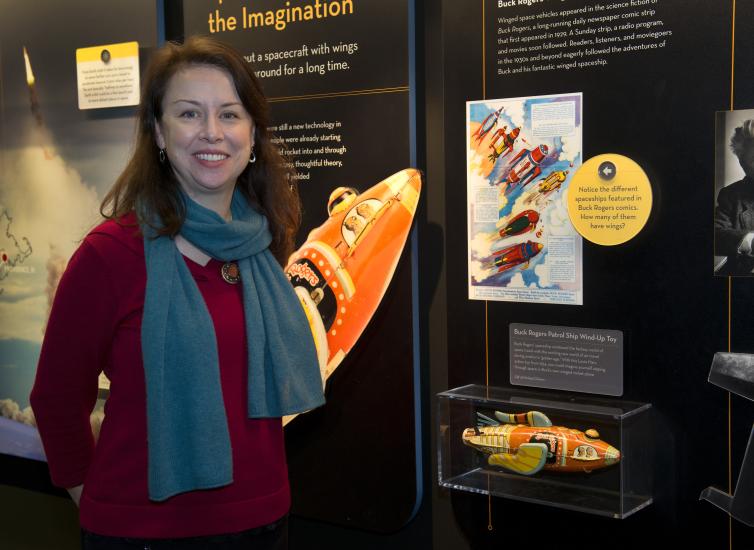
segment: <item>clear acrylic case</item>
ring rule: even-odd
[[[526,390],[469,385],[438,394],[439,483],[443,487],[497,496],[622,519],[652,503],[652,453],[650,404],[572,395],[566,396]],[[527,414],[535,410],[542,414]]]

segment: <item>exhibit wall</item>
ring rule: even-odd
[[[3,462],[3,482],[33,487],[46,486],[44,457],[28,400],[51,300],[65,265],[87,231],[98,222],[99,203],[125,164],[132,144],[135,107],[123,106],[104,109],[79,110],[76,50],[84,47],[136,41],[135,50],[144,61],[157,43],[158,13],[154,2],[144,1],[115,6],[94,5],[91,1],[68,2],[62,16],[57,2],[36,2],[22,5],[4,1],[0,6],[6,15],[0,22],[0,197],[2,224],[0,287],[0,458]],[[100,403],[92,418],[95,425],[102,416]]]
[[[622,520],[549,507],[546,494],[518,494],[514,500],[457,490],[442,490],[435,502],[436,523],[444,507],[472,548],[494,547],[535,537],[559,545],[600,543],[618,548],[657,547],[683,539],[703,548],[747,548],[747,528],[698,496],[709,485],[733,492],[754,416],[752,403],[706,382],[713,356],[716,351],[753,352],[751,278],[714,276],[712,265],[716,140],[726,149],[731,135],[716,138],[716,112],[754,108],[751,28],[754,2],[685,2],[670,0],[519,2],[482,0],[470,2],[443,1],[443,89],[445,235],[447,329],[447,388],[474,384],[522,391],[544,384],[555,400],[610,395],[606,403],[638,402],[651,404],[652,434],[644,450],[626,449],[626,454],[652,452],[653,503]],[[541,162],[542,173],[501,200],[520,201],[497,228],[502,229],[522,208],[531,207],[548,217],[517,242],[533,241],[545,252],[556,221],[566,224],[575,218],[553,217],[552,208],[577,192],[573,176],[585,160],[604,154],[629,158],[641,167],[651,187],[642,196],[652,204],[646,223],[623,243],[620,209],[604,193],[607,206],[579,219],[606,226],[583,239],[583,305],[554,304],[531,298],[553,284],[536,276],[553,255],[521,261],[502,273],[499,287],[526,289],[517,299],[469,299],[469,281],[474,282],[472,229],[478,226],[472,199],[487,191],[480,185],[464,184],[474,172],[476,129],[505,104],[496,127],[508,134],[518,126],[527,142],[515,141],[513,155],[497,160],[512,170],[514,154],[547,143],[507,98],[581,93],[579,157],[561,188],[538,203],[547,176],[562,168],[547,168],[564,157],[549,154]],[[565,368],[564,346],[536,346],[527,366],[517,355],[516,330],[550,330],[553,337],[616,334],[623,338],[615,357],[598,356],[594,368]],[[609,392],[589,384],[612,369],[623,384]],[[491,249],[500,250],[516,239],[492,232]],[[467,103],[487,105],[486,111],[469,120]],[[622,242],[611,246],[596,243],[600,234]],[[443,529],[434,524],[437,547],[443,548]],[[545,477],[545,483],[573,483],[572,479]],[[588,180],[598,186],[601,180],[593,167]],[[487,186],[507,183],[503,175]],[[561,379],[549,372],[560,369]]]

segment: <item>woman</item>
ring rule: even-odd
[[[83,548],[161,548],[169,538],[170,548],[276,548],[286,540],[285,520],[290,501],[280,416],[316,408],[324,402],[315,349],[304,313],[280,266],[291,252],[301,215],[296,191],[289,183],[285,164],[269,138],[267,105],[253,73],[238,52],[209,38],[191,38],[183,45],[169,44],[155,53],[146,72],[134,155],[101,206],[107,220],[86,237],[61,279],[47,327],[31,399],[54,483],[67,488],[80,507]],[[87,419],[97,397],[99,372],[104,371],[112,383],[96,448]]]

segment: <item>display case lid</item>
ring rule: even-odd
[[[478,403],[488,403],[492,407],[498,407],[500,403],[508,403],[516,407],[532,407],[553,408],[592,415],[604,416],[614,419],[624,419],[650,408],[652,404],[616,399],[609,399],[570,394],[522,390],[515,388],[505,388],[471,384],[438,393],[438,397],[465,400],[472,400]]]

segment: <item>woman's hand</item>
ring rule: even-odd
[[[67,491],[78,508],[81,495],[83,488],[83,484],[77,486],[67,489]]]

